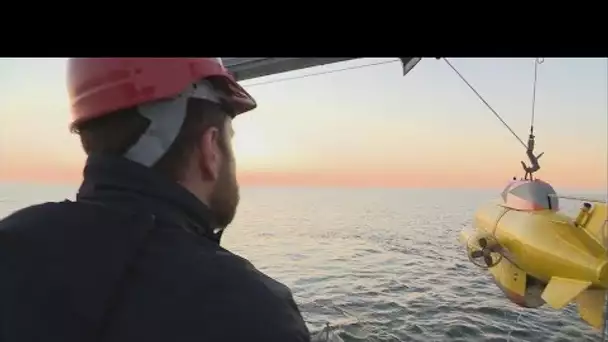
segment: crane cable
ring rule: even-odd
[[[345,71],[399,62],[401,60],[388,60],[390,61],[385,61],[354,66],[315,73],[284,78],[247,84],[246,87],[251,87],[299,79]],[[511,133],[521,144],[524,148],[528,149],[528,146],[514,131],[484,98],[464,77],[452,64],[447,58],[442,58],[446,63],[460,78],[477,96]],[[537,79],[538,65],[544,62],[544,58],[536,58],[535,63],[533,90],[532,111],[530,129],[530,133],[532,135],[535,116],[536,88],[537,84]]]
[[[538,65],[544,63],[544,58],[538,58],[535,60],[534,77],[533,88],[532,109],[530,128],[530,133],[532,136],[534,128],[535,111],[535,107],[536,93],[537,83]]]
[[[399,59],[393,60],[384,61],[365,64],[358,65],[330,70],[323,71],[315,73],[308,74],[282,78],[265,81],[256,82],[244,85],[244,86],[248,88],[263,85],[271,84],[281,82],[294,80],[311,77],[329,74],[346,71],[376,66],[394,63],[401,62]]]
[[[464,77],[453,65],[447,58],[442,58],[446,63],[460,78],[477,96],[511,133],[521,144],[524,148],[528,149],[528,146],[514,131],[483,97]],[[545,59],[537,58],[535,62],[535,66],[533,88],[533,98],[532,109],[531,126],[530,131],[532,135],[533,129],[535,112],[534,107],[535,109],[536,90],[538,65],[543,63]]]
[[[309,74],[273,80],[252,83],[244,86],[251,87],[299,79],[322,75],[367,67],[399,62],[401,60],[390,60],[379,62],[353,66],[344,68],[325,71]],[[527,144],[522,140],[483,97],[464,77],[451,63],[447,58],[442,58],[448,65],[461,79],[478,97],[492,112],[511,133],[526,149],[528,148]],[[536,91],[537,75],[537,69],[538,65],[543,63],[544,59],[536,58],[533,95],[533,104],[531,124],[531,133],[534,120],[534,112]]]

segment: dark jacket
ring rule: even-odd
[[[221,234],[214,234],[208,209],[188,191],[158,175],[154,171],[122,158],[93,156],[88,159],[83,182],[75,202],[46,203],[25,208],[0,221],[0,342],[50,341],[73,342],[100,341],[183,341],[259,341],[270,342],[311,341],[308,330],[288,288],[260,272],[248,261],[220,247],[219,240]]]

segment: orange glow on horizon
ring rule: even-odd
[[[233,140],[239,180],[242,186],[400,187],[437,188],[500,188],[513,177],[523,175],[520,160],[526,161],[525,150],[451,70],[431,59],[422,62],[404,79],[399,63],[355,69],[349,71],[256,86],[261,80],[242,83],[260,105],[256,110],[234,119],[232,123],[235,133]],[[77,184],[81,181],[84,156],[78,137],[67,130],[70,108],[65,86],[66,59],[0,59],[1,89],[0,111],[3,115],[0,138],[0,181]],[[547,152],[540,161],[542,167],[537,176],[558,188],[607,190],[608,186],[607,103],[606,63],[604,59],[547,59],[539,73],[538,114],[535,118],[536,152]],[[505,121],[524,141],[529,130],[532,59],[458,59],[458,67],[501,115]],[[314,69],[277,76],[277,80],[292,76],[314,74]],[[376,62],[359,60],[345,63],[355,66]],[[325,66],[317,70],[334,70],[334,66]]]
[[[384,172],[376,170],[359,171],[317,170],[250,171],[246,170],[238,172],[238,179],[241,186],[284,186],[339,187],[379,187],[452,188],[489,188],[500,187],[510,180],[513,175],[508,172],[502,172],[498,170],[476,172],[472,170],[451,171],[411,169],[400,171],[393,170]],[[19,167],[13,164],[11,167],[0,170],[0,181],[79,184],[82,180],[82,166],[73,165],[57,165],[50,167],[41,162],[37,164],[31,163]],[[537,176],[559,188],[599,189],[607,189],[608,185],[604,177],[582,173],[574,166],[563,165],[559,173],[541,173]]]

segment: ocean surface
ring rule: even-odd
[[[225,234],[221,245],[253,262],[258,268],[289,286],[312,332],[320,331],[328,322],[345,341],[600,341],[601,335],[582,323],[573,305],[562,311],[520,308],[508,301],[494,284],[489,274],[470,263],[458,241],[458,235],[462,228],[469,226],[476,206],[497,196],[501,190],[343,189],[299,188],[241,188],[241,204],[235,221]],[[13,184],[0,184],[0,218],[21,207],[44,201],[73,198],[77,187]],[[566,212],[575,213],[578,207],[577,202],[562,200]],[[601,194],[588,194],[596,198],[606,197]]]

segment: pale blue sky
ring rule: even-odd
[[[406,77],[402,76],[400,63],[394,63],[248,88],[247,84],[376,62],[384,59],[363,59],[243,82],[244,86],[256,97],[260,108],[235,120],[242,160],[240,167],[245,170],[312,170],[334,172],[391,170],[395,173],[414,170],[421,174],[449,178],[455,174],[474,176],[478,173],[491,173],[495,179],[503,179],[505,174],[519,173],[519,162],[524,156],[523,148],[442,60],[424,59]],[[605,186],[608,154],[607,59],[547,59],[539,68],[536,115],[536,129],[539,151],[545,151],[542,174],[561,183],[586,183],[592,187]],[[23,168],[38,168],[40,163],[52,162],[59,167],[79,167],[83,157],[76,138],[67,131],[69,119],[65,88],[65,59],[0,59],[0,110],[2,114],[0,129],[0,157],[3,162]],[[527,135],[530,121],[534,60],[530,58],[514,59],[454,59],[452,62],[524,140]]]

